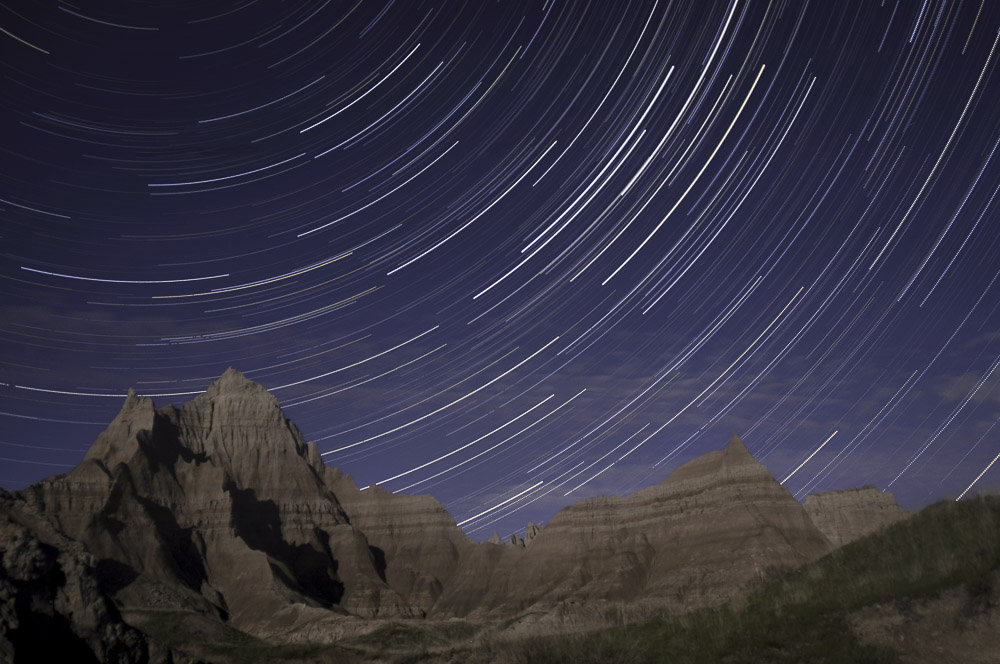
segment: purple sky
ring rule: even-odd
[[[989,2],[558,2],[130,2],[75,5],[24,0],[0,4],[0,243],[0,486],[14,490],[76,464],[132,386],[162,405],[187,401],[231,365],[275,392],[289,418],[358,484],[436,495],[474,538],[514,532],[587,495],[626,493],[662,480],[683,461],[724,445],[733,431],[794,495],[867,484],[892,491],[907,509],[962,494],[1000,453],[1000,159],[994,157],[1000,134],[1000,6]],[[987,470],[969,492],[1000,487],[999,467]]]

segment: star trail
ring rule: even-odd
[[[983,0],[863,1],[424,2],[420,0],[69,3],[19,0],[0,2],[0,221],[0,485],[12,491],[77,464],[132,387],[161,405],[189,400],[231,365],[269,389],[327,462],[366,486],[434,494],[473,538],[517,532],[585,496],[627,493],[661,481],[685,460],[723,446],[733,431],[794,495],[871,484],[894,493],[905,509],[1000,486],[1000,219],[1000,72],[1000,5]]]

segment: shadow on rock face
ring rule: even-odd
[[[272,559],[272,569],[285,583],[299,592],[316,600],[328,608],[341,602],[344,592],[344,587],[337,577],[337,564],[332,555],[329,546],[329,535],[323,530],[316,528],[313,533],[314,539],[312,543],[292,545],[282,538],[280,513],[277,504],[271,500],[258,501],[254,489],[241,489],[231,484],[224,488],[231,496],[233,508],[232,513],[236,535],[244,540],[250,548],[264,552]]]
[[[78,662],[83,664],[100,662],[84,639],[75,634],[67,617],[59,614],[47,615],[34,609],[33,602],[28,597],[19,595],[18,603],[19,627],[8,634],[8,638],[14,649],[13,664],[34,664],[38,662]]]
[[[380,579],[384,582],[386,581],[386,570],[387,564],[385,551],[379,547],[373,546],[369,546],[369,549],[372,555],[376,570],[377,573]]]
[[[154,472],[161,466],[168,469],[172,468],[177,464],[177,460],[181,459],[186,463],[194,463],[199,464],[209,462],[209,456],[203,452],[197,453],[181,444],[179,429],[176,423],[158,412],[153,419],[153,430],[143,430],[137,433],[137,441],[149,461],[151,468]]]
[[[176,573],[186,585],[196,591],[200,589],[203,581],[207,579],[207,575],[202,558],[196,547],[192,538],[194,528],[182,528],[178,523],[175,515],[167,508],[143,497],[136,496],[136,500],[142,505],[149,517],[153,520],[160,535],[176,566]]]
[[[0,594],[12,599],[13,615],[3,615],[4,622],[8,622],[5,636],[13,650],[13,664],[48,661],[99,662],[87,642],[74,632],[69,618],[55,609],[56,592],[67,584],[67,579],[57,559],[58,551],[55,547],[39,542],[32,537],[17,538],[2,558],[4,564],[0,565]]]
[[[97,562],[95,572],[101,591],[109,595],[113,595],[130,584],[138,577],[138,573],[129,565],[113,559],[102,559]]]

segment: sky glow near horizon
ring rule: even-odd
[[[900,2],[510,2],[210,3],[190,1],[72,7],[60,2],[1,2],[0,189],[0,486],[12,491],[77,464],[131,387],[163,404],[186,401],[231,366],[270,389],[326,462],[351,474],[358,485],[434,494],[474,538],[517,532],[587,495],[624,494],[661,481],[684,461],[725,445],[733,431],[794,495],[868,484],[892,491],[906,508],[1000,487],[1000,233],[1000,72],[1000,6],[983,0]]]

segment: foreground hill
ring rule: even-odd
[[[315,444],[308,444],[265,389],[231,368],[203,394],[183,405],[160,407],[130,391],[120,412],[74,470],[14,494],[0,494],[0,650],[16,661],[33,661],[46,654],[43,634],[55,629],[92,661],[181,661],[200,642],[252,648],[260,655],[265,642],[328,643],[376,629],[384,619],[464,620],[466,624],[506,621],[526,631],[564,629],[623,606],[682,612],[723,602],[763,575],[799,567],[834,550],[834,543],[857,538],[876,509],[885,523],[903,517],[891,496],[866,494],[817,502],[811,514],[751,456],[736,435],[727,447],[688,462],[660,484],[625,497],[587,499],[560,512],[525,545],[470,542],[439,502],[429,496],[399,496],[377,488],[360,492],[349,477],[324,465]]]

